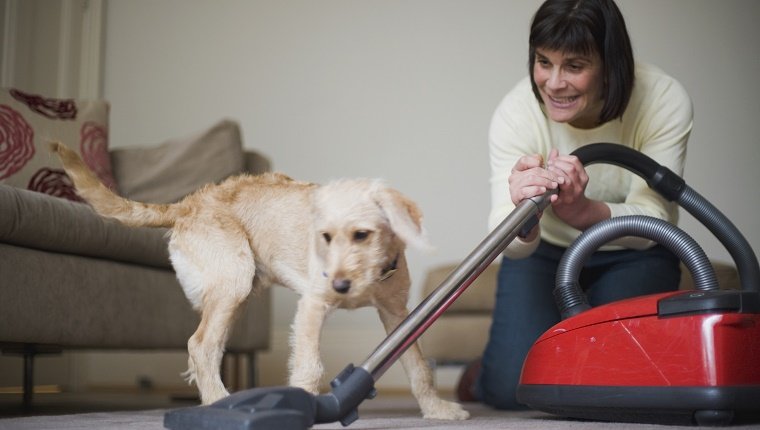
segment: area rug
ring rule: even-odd
[[[482,430],[501,429],[524,430],[666,430],[695,430],[693,426],[680,426],[645,424],[598,422],[566,419],[535,411],[497,411],[478,404],[465,404],[466,409],[473,415],[470,420],[456,422],[422,419],[413,399],[408,397],[395,397],[383,398],[379,397],[361,404],[359,413],[360,418],[348,427],[344,427],[339,423],[320,424],[313,427],[318,430],[359,429],[371,430],[388,429],[475,429]],[[163,429],[163,418],[166,408],[152,410],[134,411],[99,412],[67,415],[45,415],[0,419],[0,429],[57,429],[98,429],[121,430],[134,429],[157,430]],[[730,429],[760,429],[760,424],[736,424]]]

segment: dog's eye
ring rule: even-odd
[[[325,241],[325,242],[329,244],[330,243],[332,238],[330,234],[326,232],[322,233],[323,238]]]
[[[366,230],[359,230],[354,232],[353,237],[354,241],[356,242],[360,242],[366,240],[369,236],[371,232]]]

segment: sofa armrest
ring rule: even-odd
[[[47,251],[107,259],[126,263],[151,266],[165,269],[170,267],[166,238],[166,229],[128,227],[115,220],[103,218],[95,213],[88,205],[2,184],[0,186],[0,243],[4,243]]]
[[[244,172],[252,174],[259,174],[271,171],[272,169],[272,165],[270,159],[262,154],[254,150],[246,149],[243,154],[244,158]]]

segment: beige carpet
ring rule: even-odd
[[[409,397],[382,396],[366,401],[360,406],[360,419],[352,424],[346,429],[469,429],[488,430],[492,429],[535,430],[571,430],[575,429],[602,430],[610,429],[621,430],[668,430],[695,429],[695,427],[642,424],[596,422],[564,419],[536,411],[512,412],[496,411],[477,404],[467,404],[466,408],[471,412],[472,418],[466,421],[454,422],[422,419],[413,399]],[[165,409],[105,411],[57,415],[66,411],[50,409],[48,414],[0,418],[0,429],[88,429],[131,430],[135,429],[158,430],[163,429],[163,417]],[[338,423],[316,425],[315,429],[325,430],[332,429],[345,429]],[[760,424],[740,424],[730,427],[734,429],[760,429]],[[130,405],[129,409],[139,406],[139,401]],[[109,406],[101,404],[102,409]]]

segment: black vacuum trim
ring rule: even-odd
[[[658,317],[667,317],[691,315],[709,313],[750,313],[755,314],[760,313],[760,297],[757,293],[737,290],[717,290],[713,291],[689,291],[663,299],[658,302]]]

